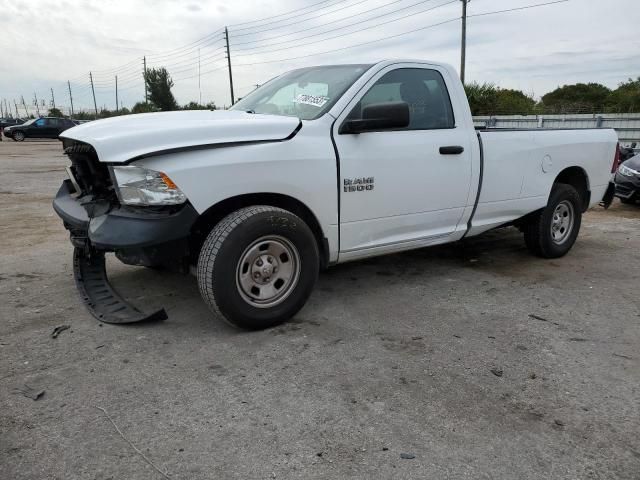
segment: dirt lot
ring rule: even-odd
[[[640,209],[617,204],[610,210],[595,209],[586,215],[578,243],[567,257],[549,262],[530,257],[517,230],[505,228],[462,243],[340,266],[323,274],[310,302],[292,323],[254,334],[234,330],[212,317],[200,299],[195,279],[109,262],[112,282],[139,307],[166,306],[170,319],[160,323],[125,326],[102,325],[89,316],[79,299],[72,279],[71,248],[65,231],[49,205],[67,165],[58,142],[0,142],[0,362],[0,477],[8,479],[164,479],[119,433],[99,406],[105,410],[123,435],[171,479],[361,478],[366,479],[640,479]],[[46,392],[36,402],[22,394],[26,386]],[[65,324],[72,327],[52,339],[53,328]]]

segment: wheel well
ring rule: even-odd
[[[585,171],[580,167],[575,166],[564,169],[555,179],[554,184],[559,183],[567,184],[572,186],[576,189],[582,200],[582,209],[584,213],[587,209],[590,202],[590,190],[588,177]]]
[[[229,214],[241,208],[254,205],[266,205],[281,208],[290,212],[302,218],[312,231],[316,240],[320,254],[321,268],[325,268],[329,261],[329,251],[328,242],[316,217],[313,213],[305,204],[294,198],[283,194],[269,193],[255,193],[236,196],[224,200],[214,205],[201,214],[191,230],[190,241],[191,261],[195,264],[203,244],[212,228],[225,217]]]

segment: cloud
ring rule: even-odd
[[[214,0],[197,4],[182,0],[130,0],[120,3],[91,0],[63,0],[58,5],[35,2],[7,2],[0,13],[6,52],[0,65],[0,98],[31,98],[34,92],[47,99],[53,87],[57,103],[68,103],[67,80],[71,82],[76,107],[93,108],[88,72],[93,71],[98,105],[113,106],[115,78],[118,74],[121,100],[128,106],[143,98],[142,57],[146,55],[148,66],[167,66],[175,81],[174,91],[180,103],[198,99],[198,57],[202,74],[200,81],[203,101],[214,101],[221,105],[230,102],[222,28],[229,25],[236,95],[244,95],[256,85],[288,69],[315,64],[370,62],[386,58],[418,58],[445,62],[459,67],[460,27],[458,20],[410,34],[406,32],[461,16],[459,1],[424,13],[415,13],[448,1],[430,0],[406,9],[418,0],[350,0],[317,5],[318,0],[264,0],[242,1]],[[467,79],[494,82],[505,88],[518,88],[539,96],[561,84],[594,81],[613,87],[627,78],[640,76],[640,38],[635,34],[637,23],[631,12],[637,11],[637,0],[600,1],[596,0],[573,0],[569,3],[497,15],[470,17],[468,27]],[[496,0],[469,3],[469,15],[538,3],[534,0]],[[376,27],[372,25],[409,14],[406,18]],[[384,38],[359,47],[343,48]],[[278,15],[265,21],[254,20]],[[281,14],[301,8],[297,13]]]

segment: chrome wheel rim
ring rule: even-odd
[[[24,140],[24,134],[20,133],[22,132],[16,132],[18,133],[14,134],[14,138],[16,138],[16,140],[20,141]]]
[[[551,229],[551,236],[555,244],[563,244],[569,237],[573,229],[575,216],[573,204],[566,200],[559,203],[556,207],[552,216]]]
[[[299,279],[301,264],[299,254],[296,248],[290,241],[283,237],[274,235],[261,237],[246,248],[239,261],[237,266],[236,283],[239,294],[247,303],[259,308],[267,308],[272,307],[282,302],[291,294]]]

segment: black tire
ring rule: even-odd
[[[633,198],[620,198],[621,203],[625,204],[629,204],[634,205],[636,202],[635,198],[631,197]]]
[[[20,142],[24,141],[25,138],[25,134],[21,131],[15,131],[17,132],[12,132],[12,139],[15,141]]]
[[[523,232],[526,245],[533,254],[543,258],[556,258],[564,256],[572,247],[576,240],[581,226],[582,206],[581,197],[573,186],[559,183],[553,186],[547,206],[532,216],[524,226]],[[573,211],[566,216],[572,215],[571,227],[566,226],[561,230],[565,218],[563,214],[565,210]],[[559,210],[562,214],[556,215]]]
[[[263,329],[283,322],[291,318],[304,306],[317,280],[319,269],[319,252],[315,237],[304,221],[286,210],[269,206],[253,206],[240,209],[227,216],[212,229],[204,243],[198,259],[197,276],[200,293],[210,309],[233,326],[248,329]],[[272,291],[283,278],[278,278],[276,265],[280,266],[281,274],[286,270],[294,272],[289,279],[280,284],[282,289],[274,294],[281,296],[260,305],[261,300],[250,297],[260,294],[260,288],[264,287],[266,291]],[[262,275],[260,260],[264,255],[260,252],[266,244],[265,254],[269,257],[269,264],[263,264],[274,270],[259,279],[270,283],[257,285],[250,289],[246,288],[246,283],[254,282],[255,275]],[[272,257],[268,254],[272,247],[285,249],[283,255]],[[260,255],[254,261],[252,255]]]

